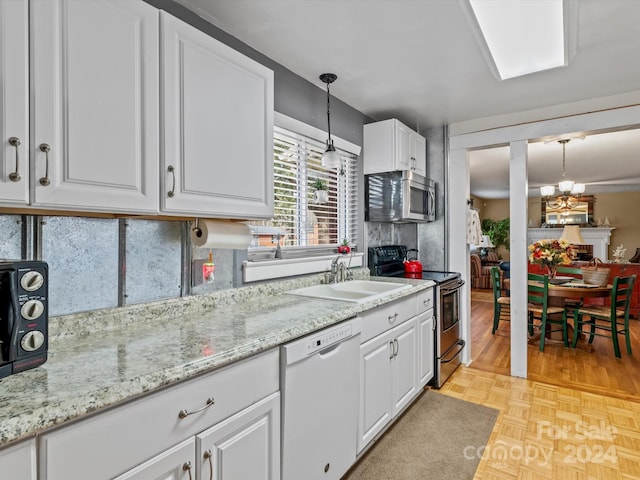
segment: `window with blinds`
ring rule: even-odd
[[[324,169],[321,164],[321,158],[326,145],[322,142],[275,126],[274,132],[274,216],[270,221],[253,223],[253,246],[254,251],[262,247],[275,248],[279,234],[282,248],[320,249],[339,245],[346,239],[353,248],[357,243],[357,171],[356,156],[347,152],[339,150],[343,165],[341,169]]]

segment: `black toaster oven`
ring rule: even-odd
[[[0,260],[0,378],[36,367],[46,362],[48,347],[48,265],[41,261],[9,260]]]

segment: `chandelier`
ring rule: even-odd
[[[563,139],[558,141],[562,146],[563,150],[562,163],[562,180],[558,183],[559,195],[554,198],[555,190],[555,186],[551,185],[547,185],[540,187],[540,193],[544,200],[551,209],[558,210],[570,210],[574,208],[578,205],[581,196],[585,189],[585,184],[581,183],[575,183],[574,181],[566,179],[566,145],[571,139]]]

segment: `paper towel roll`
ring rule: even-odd
[[[198,225],[199,229],[191,229],[191,240],[194,246],[204,248],[233,249],[245,249],[250,245],[252,238],[250,227],[244,223],[221,220],[201,220]]]

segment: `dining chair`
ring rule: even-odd
[[[636,277],[635,275],[624,277],[614,276],[609,306],[586,305],[575,309],[574,316],[575,321],[572,346],[575,347],[583,326],[589,326],[589,343],[593,342],[594,336],[611,337],[613,344],[615,356],[621,358],[618,335],[624,334],[628,354],[632,354],[629,327],[629,312],[630,302]],[[609,333],[596,333],[596,330],[602,330]],[[589,316],[588,321],[582,318]]]
[[[494,306],[494,316],[493,321],[492,334],[495,334],[498,328],[499,322],[501,319],[505,321],[510,321],[510,297],[501,295],[501,277],[499,267],[492,267],[490,271],[491,275],[493,292]]]
[[[575,278],[578,280],[583,280],[582,269],[578,267],[574,267],[559,265],[556,269],[556,273],[561,276],[570,276]],[[568,316],[574,317],[573,316],[574,309],[583,306],[583,299],[578,299],[564,298],[564,306]]]
[[[549,298],[548,294],[549,282],[548,275],[541,275],[530,273],[528,275],[528,312],[529,318],[528,323],[529,333],[532,337],[534,333],[534,327],[540,327],[540,351],[544,351],[544,347],[546,335],[553,332],[562,331],[564,345],[568,347],[567,320],[565,307],[549,306],[548,303]],[[534,325],[534,320],[540,320],[540,325]],[[560,328],[552,329],[553,324],[561,326]],[[553,317],[561,316],[561,320],[554,319]]]

